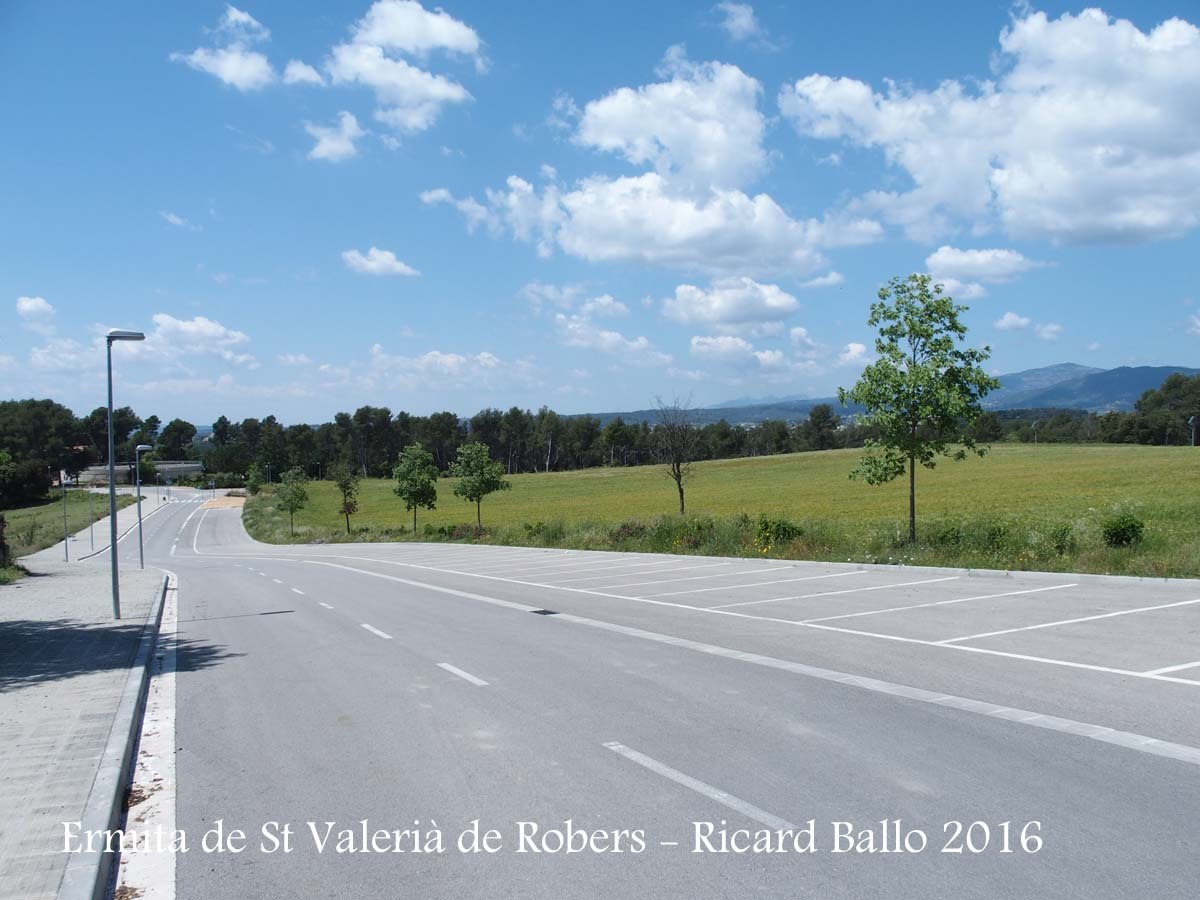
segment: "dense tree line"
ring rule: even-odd
[[[449,410],[422,417],[381,407],[365,406],[320,425],[283,425],[273,416],[233,422],[222,415],[204,440],[196,440],[197,427],[179,418],[163,425],[158,416],[139,417],[129,406],[113,412],[118,463],[131,461],[136,444],[150,444],[157,459],[203,459],[207,472],[245,476],[254,464],[277,480],[288,469],[299,468],[310,478],[326,477],[339,462],[368,477],[390,477],[402,449],[415,443],[427,450],[440,473],[448,471],[461,444],[480,441],[508,474],[656,463],[654,421],[627,422],[619,417],[604,424],[595,416],[564,416],[544,406],[539,411],[486,409],[465,420]],[[968,431],[978,442],[1093,442],[1186,445],[1192,440],[1188,417],[1200,416],[1200,376],[1170,375],[1158,389],[1145,392],[1132,412],[1091,413],[1074,410],[1025,410],[984,412]],[[0,508],[43,495],[50,482],[50,471],[65,470],[71,477],[89,465],[106,463],[106,411],[102,406],[80,418],[64,405],[45,399],[0,402]],[[698,461],[862,446],[873,432],[822,403],[797,424],[775,419],[747,426],[722,420],[696,428],[694,455]]]
[[[449,411],[420,417],[382,407],[365,406],[352,413],[338,413],[333,421],[316,426],[304,424],[284,426],[273,416],[232,422],[223,416],[214,423],[212,434],[199,445],[207,471],[244,474],[253,466],[276,473],[298,466],[310,477],[322,478],[339,462],[348,463],[363,477],[389,477],[403,448],[415,444],[426,450],[439,472],[448,472],[461,445],[478,442],[486,446],[491,458],[501,463],[506,474],[570,470],[600,466],[646,465],[655,462],[655,422],[626,422],[618,416],[603,426],[596,416],[563,416],[545,407],[535,412],[514,407],[508,410],[485,409],[466,420]],[[721,421],[696,428],[695,459],[718,459],[862,445],[866,431],[841,419],[828,405],[820,405],[798,426],[779,420],[744,426]]]

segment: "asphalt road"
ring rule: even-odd
[[[272,547],[248,539],[237,512],[177,501],[146,520],[146,561],[178,576],[177,827],[199,836],[218,821],[249,834],[246,852],[179,856],[177,888],[183,898],[358,897],[1194,897],[1200,878],[1200,584],[818,564],[420,544]],[[418,829],[423,848],[440,831],[445,852],[413,852],[411,835],[398,840],[406,852],[335,852],[340,828],[357,832],[364,818],[370,830]],[[800,849],[811,820],[816,852],[721,852],[718,830],[798,831]],[[500,833],[497,852],[461,853],[456,844],[473,820]],[[293,824],[292,853],[260,853],[260,827],[268,821]],[[569,820],[588,850],[552,853]],[[918,852],[883,852],[896,829],[896,819]],[[837,822],[849,823],[854,851],[837,853]],[[307,822],[333,834],[320,854]],[[122,559],[136,564],[136,540],[125,540]]]

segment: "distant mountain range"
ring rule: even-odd
[[[1070,363],[1063,363],[999,376],[1001,387],[988,395],[984,404],[987,409],[1077,409],[1095,412],[1128,411],[1145,391],[1159,387],[1169,374],[1177,372],[1190,376],[1200,374],[1200,369],[1181,366],[1126,366],[1107,370]],[[835,397],[814,398],[793,396],[743,397],[693,411],[695,422],[702,425],[723,419],[736,424],[750,424],[772,419],[794,421],[805,418],[814,405],[829,403],[840,413],[855,412],[854,408],[842,408]],[[624,412],[596,413],[603,425],[619,416],[627,422],[656,421],[656,409],[644,409]]]

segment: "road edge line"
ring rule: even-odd
[[[170,577],[164,574],[154,607],[144,623],[137,650],[129,672],[97,772],[80,820],[81,832],[114,830],[119,827],[124,811],[124,792],[127,786],[134,747],[140,732],[150,671]],[[65,870],[57,894],[58,900],[104,900],[117,854],[104,851],[74,853]]]

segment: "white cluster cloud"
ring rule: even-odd
[[[1046,341],[1056,341],[1063,330],[1063,326],[1057,323],[1041,323],[1034,326],[1035,333],[1039,339]]]
[[[1194,315],[1196,314],[1190,316],[1190,322],[1189,333],[1196,336],[1200,336],[1200,315]]]
[[[377,0],[352,28],[351,40],[334,46],[324,65],[332,84],[359,84],[373,89],[377,103],[375,118],[400,132],[417,132],[429,128],[445,105],[468,101],[471,95],[462,85],[444,76],[434,74],[395,55],[402,54],[423,63],[434,50],[473,58],[479,71],[487,66],[481,52],[481,41],[473,29],[438,8],[431,12],[413,0]]]
[[[943,245],[925,259],[926,268],[936,281],[942,283],[947,293],[959,299],[973,299],[987,295],[986,284],[1004,284],[1014,280],[1023,274],[1044,264],[1027,258],[1020,253],[1010,249],[987,249],[965,250]]]
[[[741,337],[728,335],[716,336],[692,336],[690,343],[691,353],[698,357],[736,365],[756,365],[763,369],[778,369],[787,363],[783,352],[776,349],[758,350],[748,341]]]
[[[277,78],[275,71],[264,54],[251,48],[254,44],[267,41],[270,35],[269,30],[249,14],[228,4],[214,32],[215,43],[214,47],[199,47],[189,53],[171,53],[170,59],[207,73],[240,91],[251,91],[263,88],[275,82]]]
[[[31,297],[23,296],[17,298],[15,306],[18,316],[25,321],[44,320],[54,316],[56,311],[53,305],[40,296]]]
[[[309,159],[338,162],[357,156],[358,151],[355,141],[366,134],[353,114],[347,111],[340,111],[336,126],[324,126],[308,122],[304,123],[305,131],[317,141],[308,154]]]
[[[569,310],[584,290],[582,285],[574,284],[558,285],[537,281],[533,281],[523,286],[519,292],[519,296],[528,302],[535,313],[539,313],[547,305]]]
[[[131,353],[141,351],[147,354],[167,357],[173,354],[211,354],[238,365],[257,366],[254,356],[239,352],[235,349],[249,342],[249,336],[241,331],[228,328],[219,322],[203,316],[195,316],[190,319],[179,319],[165,313],[156,313],[152,318],[155,328],[147,335],[144,343],[114,343],[114,347],[132,348]]]
[[[1180,234],[1200,224],[1200,120],[1196,113],[1200,79],[1200,28],[1173,18],[1144,33],[1127,20],[1112,20],[1097,8],[1051,20],[1041,12],[1020,12],[1000,35],[999,78],[973,87],[951,79],[928,91],[890,82],[882,93],[855,79],[814,74],[784,86],[778,100],[781,111],[804,136],[882,150],[887,162],[902,169],[913,181],[909,191],[873,191],[860,198],[855,208],[882,216],[922,240],[966,226],[979,233],[999,226],[1012,237],[1078,241],[1105,240],[1136,241]]]
[[[748,194],[741,188],[765,168],[764,120],[758,109],[759,83],[730,64],[689,62],[679,48],[672,48],[659,71],[670,80],[635,88],[622,88],[584,106],[573,139],[580,144],[614,152],[633,164],[653,167],[638,175],[585,177],[568,188],[553,178],[541,187],[512,174],[501,189],[487,189],[484,203],[472,196],[458,198],[442,187],[422,193],[422,202],[451,204],[465,216],[469,231],[485,225],[492,234],[511,234],[516,240],[532,243],[544,257],[557,250],[588,261],[641,262],[723,274],[810,274],[825,266],[822,249],[871,242],[882,236],[882,226],[871,218],[841,213],[820,219],[794,219],[768,193]]]
[[[285,84],[301,84],[325,86],[325,80],[319,72],[312,66],[301,61],[293,59],[288,62],[283,73],[283,80]]]
[[[352,27],[349,39],[334,45],[322,65],[323,71],[299,59],[288,60],[281,76],[257,46],[270,40],[270,31],[248,13],[228,4],[213,35],[212,47],[200,47],[189,53],[172,53],[170,59],[209,74],[240,91],[258,90],[276,83],[317,86],[360,85],[372,89],[376,100],[375,119],[400,133],[420,132],[432,126],[444,105],[468,101],[472,95],[458,82],[423,68],[434,50],[472,59],[478,72],[487,69],[481,42],[475,31],[441,9],[428,10],[414,0],[376,0]],[[336,162],[357,155],[354,141],[366,134],[352,114],[342,111],[334,128],[306,123],[305,128],[317,141],[308,158]],[[379,139],[394,148],[399,141],[385,134]]]
[[[493,234],[510,233],[515,239],[535,244],[540,255],[549,256],[556,247],[571,256],[591,261],[643,262],[711,272],[761,274],[777,273],[808,274],[826,265],[820,248],[870,243],[882,236],[878,222],[860,218],[792,219],[768,194],[748,195],[739,190],[714,189],[701,200],[674,191],[661,174],[652,171],[639,176],[611,178],[597,176],[585,179],[568,191],[553,183],[540,189],[516,176],[510,176],[504,190],[488,190],[486,205],[472,197],[456,198],[444,187],[424,192],[420,198],[427,204],[446,203],[460,210],[471,229],[485,224]]]
[[[1033,332],[1040,340],[1055,342],[1064,330],[1061,324],[1051,322],[1045,323],[1036,323],[1029,317],[1021,315],[1011,311],[1007,311],[992,324],[995,329],[1001,331],[1022,331],[1032,327]]]
[[[1032,320],[1028,317],[1020,315],[1011,311],[1007,311],[998,319],[994,323],[994,327],[998,330],[1003,331],[1024,329],[1028,327],[1032,324]]]
[[[686,59],[680,48],[671,48],[659,72],[671,80],[635,88],[623,87],[585,105],[575,137],[578,144],[617,153],[637,167],[648,163],[663,177],[705,192],[711,187],[735,187],[746,183],[765,169],[767,156],[762,143],[766,120],[757,107],[762,85],[733,65],[716,62],[694,63]]]
[[[508,362],[487,350],[471,355],[433,350],[414,356],[388,354],[380,344],[374,344],[370,349],[370,355],[365,375],[355,380],[360,386],[370,388],[385,387],[393,389],[419,390],[435,386],[440,390],[470,389],[474,392],[487,390],[499,386],[509,387],[530,377],[530,366],[522,361]],[[344,380],[348,372],[331,367],[322,367],[329,374]]]
[[[586,316],[608,318],[623,317],[629,314],[628,307],[608,294],[604,294],[587,300],[579,308],[580,314]]]
[[[849,342],[844,346],[837,359],[838,364],[844,366],[861,366],[870,362],[871,358],[866,345],[856,342]]]
[[[371,245],[366,254],[356,249],[347,250],[342,252],[341,257],[346,266],[355,272],[374,275],[392,275],[415,276],[419,274],[417,270],[398,259],[392,251],[384,250]]]
[[[763,332],[762,326],[777,326],[766,330],[782,330],[781,322],[800,308],[797,299],[774,284],[763,284],[743,276],[716,280],[708,290],[689,284],[680,284],[675,289],[674,296],[662,301],[663,315],[678,323],[728,331],[750,327],[758,327],[758,334]]]
[[[734,42],[743,42],[756,40],[766,41],[766,33],[757,18],[752,6],[748,4],[729,2],[720,2],[713,9],[721,15],[720,26]]]

